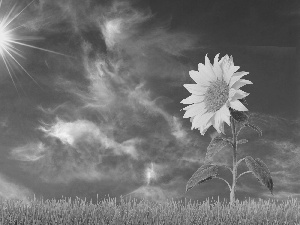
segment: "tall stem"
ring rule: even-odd
[[[233,204],[235,201],[235,190],[237,178],[237,135],[235,123],[235,121],[231,116],[231,124],[233,140],[233,166],[232,170],[233,178],[230,195],[230,204]]]

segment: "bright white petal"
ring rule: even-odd
[[[222,133],[221,132],[220,128],[222,123],[223,123],[222,118],[222,112],[221,110],[217,110],[219,111],[215,112],[213,124],[214,128],[216,129],[218,133]]]
[[[190,120],[191,124],[192,123],[195,117],[191,117]]]
[[[215,80],[216,77],[214,73],[214,71],[211,63],[210,62],[209,58],[208,58],[206,53],[205,60],[205,66],[208,70],[211,75],[212,73],[212,75]]]
[[[190,72],[189,70],[189,74],[192,79],[197,83],[205,86],[209,85],[209,77],[202,73],[201,73],[198,71],[191,70]]]
[[[208,80],[211,81],[215,80],[216,78],[212,71],[207,68],[204,64],[200,63],[198,65],[198,69],[200,73],[207,77]]]
[[[225,104],[224,106],[222,106],[220,110],[219,110],[222,116],[222,120],[226,122],[228,125],[229,127],[230,125],[230,115],[231,117],[229,109]]]
[[[192,95],[187,98],[182,100],[181,103],[184,104],[190,104],[199,103],[203,101],[204,100],[204,96],[196,95]]]
[[[229,93],[228,101],[229,100],[230,102],[237,91],[236,89],[230,88]]]
[[[201,123],[199,123],[199,129],[201,134],[204,135],[204,134],[210,125],[209,126],[209,122],[211,118],[214,114],[215,113],[209,112],[210,113],[205,113],[203,116],[202,114]]]
[[[213,70],[216,76],[219,80],[221,80],[223,76],[222,73],[223,73],[221,67],[220,68],[219,58],[219,54],[217,54],[214,59],[214,61]]]
[[[181,110],[187,110],[193,107],[193,105],[188,105],[190,106],[187,106]]]
[[[236,81],[231,87],[237,90],[247,84],[253,84],[251,81],[243,79],[239,79],[241,80]]]
[[[234,100],[236,101],[231,101],[230,103],[230,107],[236,110],[241,111],[248,111],[248,109],[238,100]]]
[[[203,118],[202,118],[206,111],[205,111],[201,114],[199,114],[194,117],[193,118],[192,125],[192,129],[200,127],[200,126],[202,123]]]
[[[183,86],[191,93],[195,95],[204,95],[207,89],[207,87],[205,87],[199,84],[184,84]]]
[[[249,74],[249,72],[245,72],[244,71],[240,72],[234,73],[230,80],[229,87],[232,87],[233,83],[234,84],[244,76],[248,74]]]
[[[236,90],[235,94],[234,94],[230,100],[231,101],[235,101],[235,100],[244,98],[248,96],[250,94],[248,93],[247,93],[241,90]],[[235,90],[234,88],[233,90]]]
[[[198,114],[203,114],[201,113],[205,112],[206,108],[205,110],[205,104],[203,103],[196,103],[198,104],[193,104],[192,107],[187,110],[183,117],[183,118],[187,118],[195,116]]]
[[[224,79],[227,84],[229,84],[230,81],[233,75],[240,67],[238,66],[230,66],[227,72],[224,73]]]
[[[211,117],[208,121],[205,127],[204,128],[203,127],[201,131],[199,128],[201,135],[204,135],[210,126],[212,126],[212,121],[213,117]]]
[[[227,55],[226,55],[220,60],[221,66],[221,68],[223,72],[223,77],[226,83],[229,84],[230,80],[232,76],[240,67],[238,66],[234,66],[233,58],[232,56],[230,57]]]

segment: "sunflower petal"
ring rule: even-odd
[[[207,89],[207,88],[199,84],[184,84],[183,86],[191,93],[195,95],[204,95]]]
[[[229,84],[229,82],[232,77],[237,70],[239,70],[240,67],[238,66],[230,66],[230,67],[226,74],[225,73],[226,79],[224,80],[228,83],[226,84]]]
[[[214,80],[216,78],[212,70],[212,69],[207,68],[207,66],[201,63],[199,63],[198,66],[198,71],[202,74],[207,77],[209,81]]]
[[[185,107],[181,110],[187,110],[193,107],[193,105],[190,105]]]
[[[237,91],[236,89],[230,88],[229,93],[228,99],[230,102]]]
[[[215,113],[210,112],[208,113],[203,114],[201,119],[201,123],[199,123],[199,127],[198,128],[200,131],[201,135],[204,135],[207,129],[212,125],[210,120],[214,114]]]
[[[229,127],[230,125],[230,113],[229,108],[225,105],[223,106],[222,106],[220,110],[219,110],[222,116],[222,120],[228,124]]]
[[[214,128],[215,128],[218,133],[221,133],[221,129],[220,129],[223,122],[222,117],[222,112],[223,111],[219,110],[215,112],[213,123]]]
[[[214,79],[216,77],[214,73],[214,71],[211,63],[210,62],[209,58],[208,57],[206,53],[205,60],[205,66],[208,70],[209,72],[213,77]]]
[[[190,72],[189,70],[189,74],[192,79],[197,83],[202,85],[206,85],[205,86],[209,84],[209,80],[210,81],[208,76],[202,73],[201,73],[198,71],[191,70]]]
[[[196,116],[196,115],[201,113],[205,111],[206,110],[205,108],[205,104],[201,103],[199,103],[191,105],[194,107],[189,108],[185,113],[183,117],[183,118],[187,118]]]
[[[248,96],[250,94],[248,93],[247,93],[241,90],[236,90],[235,94],[232,96],[231,101],[234,101],[238,99],[242,99]]]
[[[241,80],[237,80],[231,87],[237,90],[247,84],[254,84],[250,81],[245,79],[239,79]]]
[[[201,135],[204,135],[208,129],[212,124],[212,116],[208,121],[205,127],[201,130],[199,128]]]
[[[217,78],[220,80],[222,79],[222,70],[220,66],[219,59],[219,53],[215,56],[214,61],[213,70]]]
[[[223,73],[223,77],[226,83],[229,84],[230,80],[232,76],[240,67],[236,66],[234,66],[232,55],[230,58],[228,55],[225,55],[221,60],[221,66]]]
[[[203,101],[204,100],[204,96],[196,95],[192,95],[187,98],[182,100],[181,103],[184,104],[190,104],[199,103]]]
[[[203,117],[202,119],[203,115],[204,113],[205,115],[206,110],[204,110],[203,113],[199,113],[199,114],[195,116],[192,122],[192,129],[194,128],[198,128],[202,123]]]
[[[236,101],[231,101],[230,103],[230,107],[238,111],[248,111],[248,109],[238,100],[234,100]]]
[[[243,71],[241,72],[234,73],[230,80],[229,85],[229,87],[232,87],[233,83],[234,84],[244,76],[250,73],[248,72]]]

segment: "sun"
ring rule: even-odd
[[[67,55],[46,49],[37,47],[33,45],[27,44],[26,42],[40,39],[39,37],[27,36],[21,36],[16,32],[24,28],[24,24],[17,24],[16,20],[35,0],[33,0],[28,4],[20,11],[16,13],[16,4],[6,13],[2,14],[2,6],[3,0],[0,0],[0,55],[4,64],[15,87],[17,91],[18,91],[14,77],[17,78],[14,72],[14,68],[18,67],[22,70],[37,84],[38,84],[35,80],[20,63],[18,60],[18,57],[26,59],[18,47],[23,46],[56,54],[69,57]]]

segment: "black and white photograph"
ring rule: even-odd
[[[300,224],[300,0],[294,0],[0,0],[0,224],[223,224]]]

